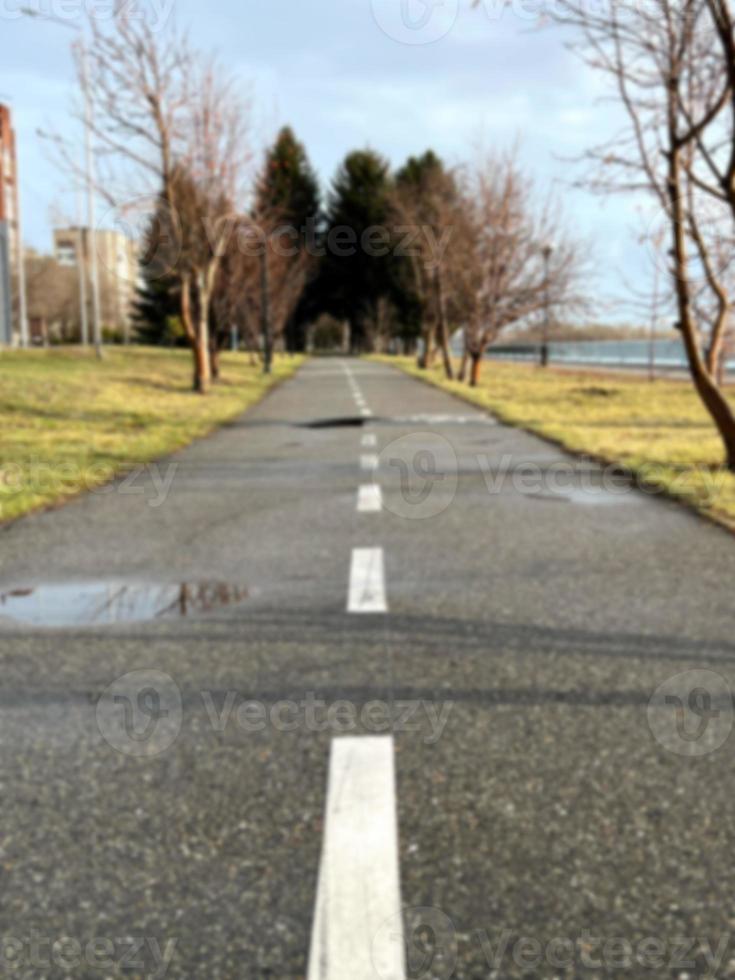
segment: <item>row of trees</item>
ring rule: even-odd
[[[274,341],[282,333],[292,347],[303,344],[304,326],[324,312],[349,323],[353,349],[371,349],[394,339],[410,346],[419,336],[424,366],[439,352],[448,375],[453,372],[448,339],[455,328],[463,329],[465,358],[459,374],[476,383],[485,347],[506,328],[580,305],[585,247],[564,232],[558,207],[539,196],[513,153],[480,158],[470,166],[450,169],[432,153],[410,160],[395,175],[378,155],[364,150],[347,156],[321,210],[317,184],[303,150],[290,132],[283,132],[261,168],[254,162],[249,135],[249,106],[233,79],[174,30],[154,34],[143,21],[120,15],[103,27],[91,19],[87,64],[79,63],[80,79],[92,97],[94,134],[103,169],[100,188],[121,212],[146,192],[158,201],[148,251],[157,286],[193,352],[195,389],[205,392],[217,367],[217,352],[234,321],[254,343],[259,335],[267,370]],[[630,122],[630,132],[589,153],[599,167],[591,181],[599,190],[651,191],[669,229],[669,263],[682,335],[696,388],[722,436],[730,468],[735,469],[735,415],[716,378],[735,288],[732,265],[735,213],[735,21],[727,0],[654,0],[647,4],[561,0],[555,15],[582,35],[582,51],[596,70],[608,73]]]
[[[291,348],[303,347],[306,326],[324,313],[348,323],[353,350],[375,349],[394,339],[410,347],[420,336],[424,366],[440,351],[448,375],[453,372],[448,343],[454,328],[463,327],[471,381],[476,382],[484,349],[504,328],[537,317],[544,306],[564,307],[574,302],[579,270],[579,248],[563,240],[556,211],[538,200],[513,154],[480,159],[473,166],[451,170],[431,152],[410,160],[394,175],[385,160],[369,150],[348,154],[322,207],[317,181],[303,149],[290,130],[283,130],[262,164],[253,158],[249,104],[236,80],[211,59],[199,53],[175,27],[154,32],[143,18],[127,16],[123,8],[113,20],[90,19],[88,44],[78,60],[79,79],[90,103],[100,188],[121,221],[141,211],[154,214],[146,230],[142,269],[146,284],[137,309],[143,335],[148,340],[179,336],[192,348],[195,390],[205,392],[219,371],[219,353],[234,325],[252,348],[260,348],[268,371],[275,342],[283,335]],[[552,261],[547,244],[553,231],[555,240]]]
[[[476,385],[485,348],[506,328],[581,303],[581,248],[563,232],[558,210],[537,199],[530,177],[521,170],[514,153],[480,158],[472,167],[449,169],[432,151],[410,159],[393,175],[386,161],[370,150],[350,153],[339,169],[322,212],[317,181],[302,146],[288,127],[280,133],[257,179],[254,207],[225,245],[210,306],[210,335],[213,359],[235,323],[251,347],[268,346],[282,336],[293,350],[304,347],[307,327],[325,314],[347,324],[353,350],[376,350],[395,343],[412,350],[420,339],[421,365],[428,368],[439,354],[448,377],[455,375],[449,346],[451,335],[462,328],[465,354],[458,376]],[[178,239],[167,225],[167,206],[163,198],[149,231],[144,266],[149,278],[138,310],[145,340],[167,340],[178,308],[176,275],[160,273],[171,265],[171,249],[161,245]]]
[[[230,342],[233,328],[251,350],[262,349],[266,370],[270,368],[273,349],[291,321],[303,318],[295,315],[316,267],[308,242],[309,229],[317,224],[319,208],[318,185],[303,149],[289,128],[284,128],[255,177],[251,207],[246,213],[220,206],[225,226],[207,305],[210,368],[213,379],[219,377],[219,351]],[[145,234],[141,259],[142,286],[136,312],[140,340],[151,343],[172,343],[189,339],[182,321],[180,262],[182,245],[189,251],[195,250],[193,236],[211,226],[206,200],[202,200],[195,180],[183,169],[176,175],[178,210],[173,212],[165,195],[161,194]],[[206,241],[199,245],[206,251]]]

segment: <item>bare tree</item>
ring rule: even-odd
[[[55,329],[62,340],[77,340],[81,334],[81,319],[77,276],[74,269],[60,265],[52,256],[34,255],[26,259],[28,311],[31,318],[37,319]]]
[[[735,471],[735,415],[716,378],[733,298],[732,251],[735,216],[735,26],[727,0],[651,0],[643,5],[609,0],[594,6],[580,0],[560,0],[557,10],[560,22],[573,26],[581,33],[580,54],[591,66],[609,77],[614,95],[626,114],[627,129],[586,154],[593,166],[586,182],[601,192],[644,191],[653,199],[666,227],[670,247],[668,269],[674,284],[678,322],[695,388],[715,424],[724,443],[728,468]]]
[[[400,241],[408,233],[411,242],[400,252],[407,261],[412,288],[421,312],[421,331],[423,347],[419,363],[424,369],[431,366],[436,342],[441,352],[446,377],[451,379],[454,375],[450,349],[450,309],[456,306],[461,294],[457,287],[462,278],[463,252],[468,245],[467,212],[457,186],[456,174],[444,169],[437,159],[428,165],[419,163],[414,172],[409,171],[404,179],[398,179],[391,198],[395,224],[394,235]]]
[[[198,55],[178,30],[154,31],[141,17],[125,15],[122,6],[110,24],[90,17],[86,77],[80,60],[78,68],[81,83],[89,82],[93,100],[93,129],[101,177],[98,190],[121,216],[140,205],[141,197],[151,203],[161,198],[171,214],[168,248],[176,258],[171,271],[180,286],[182,324],[193,353],[195,391],[207,392],[210,382],[209,307],[219,264],[234,226],[243,190],[243,176],[249,161],[246,138],[249,106],[236,89],[236,84],[217,64]],[[66,161],[74,169],[73,157]]]
[[[485,352],[502,331],[513,325],[534,320],[550,306],[557,312],[579,306],[582,301],[580,285],[583,270],[582,247],[564,232],[558,209],[549,203],[538,205],[531,178],[519,167],[513,150],[503,155],[483,156],[465,177],[464,198],[471,225],[463,255],[464,288],[469,298],[469,310],[464,331],[467,359],[471,364],[470,385],[477,385]],[[553,251],[547,251],[553,240]]]
[[[215,293],[215,304],[218,315],[238,325],[251,350],[262,349],[264,370],[269,373],[274,351],[279,344],[287,324],[301,297],[313,264],[313,259],[298,241],[294,229],[282,222],[280,210],[261,207],[255,217],[240,216],[228,241]]]

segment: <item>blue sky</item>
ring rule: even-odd
[[[532,0],[515,0],[505,10],[494,0],[471,10],[469,0],[275,0],[220,0],[208,8],[194,0],[132,0],[146,16],[165,16],[167,2],[178,24],[189,26],[198,46],[214,49],[253,92],[255,141],[262,146],[284,122],[293,126],[326,184],[347,151],[368,145],[396,163],[431,146],[452,164],[472,157],[475,146],[502,147],[518,142],[523,159],[541,187],[557,186],[570,225],[592,243],[601,291],[608,297],[624,295],[626,282],[646,283],[651,272],[647,252],[635,242],[641,226],[633,199],[620,196],[606,202],[568,186],[576,168],[566,160],[614,133],[620,121],[612,106],[598,104],[603,84],[567,50],[560,30],[535,28]],[[75,35],[61,26],[16,17],[21,0],[0,0],[0,29],[3,39],[0,97],[12,102],[19,139],[25,241],[39,249],[49,250],[53,223],[75,217],[75,200],[66,175],[57,170],[35,133],[39,126],[72,132],[73,73],[69,44]],[[76,25],[80,6],[94,0],[28,0],[37,10],[52,11]],[[629,319],[629,312],[616,303],[600,308],[599,320]]]

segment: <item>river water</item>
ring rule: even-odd
[[[639,340],[583,341],[556,341],[549,344],[550,363],[598,366],[637,369],[647,369],[651,354],[649,340]],[[660,370],[687,370],[687,362],[683,343],[680,339],[656,339],[653,354],[655,366]],[[488,357],[520,361],[535,361],[539,359],[539,347],[535,345],[499,345],[488,350]],[[735,372],[735,357],[731,356],[727,363],[727,372]]]

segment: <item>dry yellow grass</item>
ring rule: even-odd
[[[0,353],[0,521],[8,520],[34,509],[51,505],[182,447],[245,410],[261,398],[268,389],[294,372],[304,358],[277,357],[271,379],[264,378],[259,367],[250,364],[247,354],[225,354],[222,358],[222,380],[206,398],[191,393],[191,355],[186,351],[145,348],[109,348],[102,363],[80,349],[64,348],[41,351],[17,351]]]
[[[723,449],[715,428],[688,380],[663,379],[651,383],[643,378],[583,371],[573,371],[491,361],[484,365],[480,386],[474,389],[462,383],[445,381],[443,370],[438,366],[428,372],[419,370],[413,358],[380,358],[492,412],[502,420],[552,439],[572,451],[625,465],[642,480],[694,506],[698,510],[735,529],[735,476],[723,469]]]

